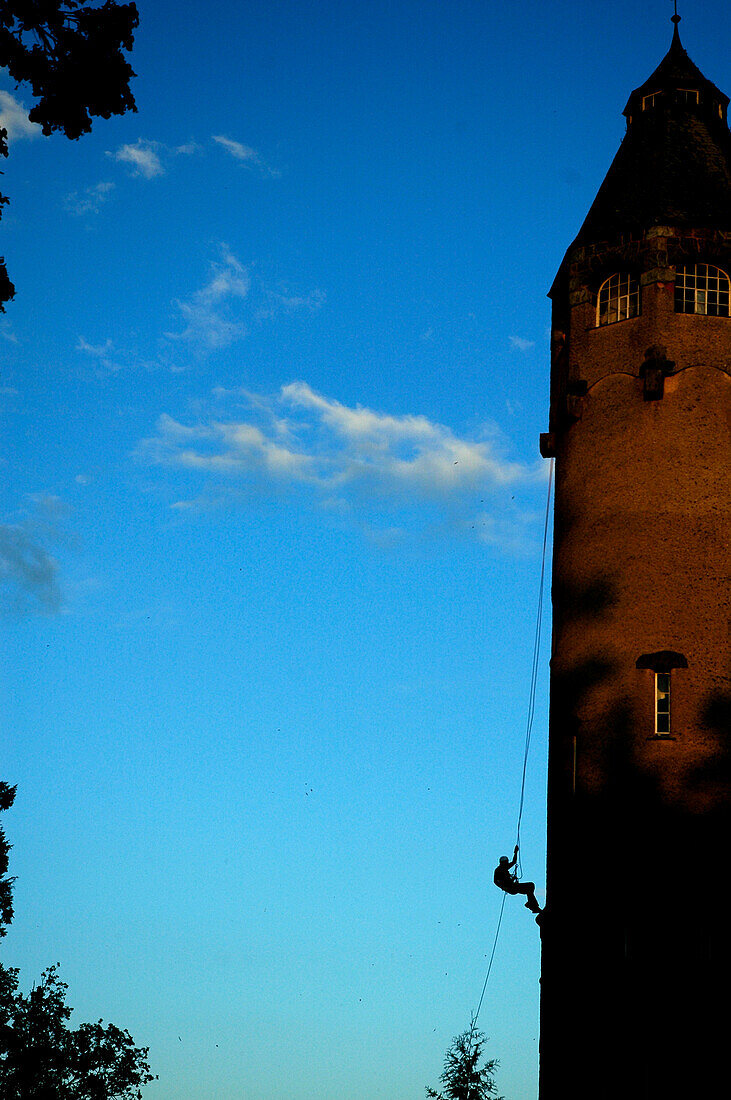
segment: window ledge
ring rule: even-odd
[[[647,738],[646,740],[651,741],[673,741],[677,740],[677,737],[671,734],[656,734]]]

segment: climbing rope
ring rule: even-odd
[[[539,664],[541,635],[543,614],[543,603],[551,497],[554,473],[554,460],[551,458],[544,522],[543,543],[535,629],[531,677],[522,770],[521,787],[516,833],[516,845],[520,851],[520,833],[525,797],[527,767],[535,710],[535,701]],[[504,892],[494,939],[486,974],[477,1008],[472,1018],[472,1031],[476,1024],[488,984],[497,948],[507,894]],[[522,869],[518,861],[517,872],[519,878],[522,873]]]
[[[502,902],[494,940],[485,978],[477,1008],[472,1019],[472,1027],[474,1030],[477,1021],[487,987],[495,955],[500,931],[507,894],[503,893]]]
[[[550,458],[550,462],[542,547],[542,555],[533,650],[531,677],[522,770],[521,788],[516,833],[516,844],[518,848],[518,860],[517,873],[520,878],[522,874],[522,866],[520,862],[520,834],[524,805],[527,768],[535,710],[535,702],[539,665],[543,612],[543,602],[547,552],[547,543],[550,514],[550,507],[554,470],[554,459]]]

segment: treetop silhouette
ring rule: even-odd
[[[134,73],[123,53],[132,49],[135,29],[140,21],[135,3],[121,4],[108,0],[101,5],[74,0],[0,0],[0,64],[17,84],[28,84],[37,101],[29,113],[29,120],[40,125],[44,136],[59,131],[71,140],[91,131],[93,117],[107,118],[137,109],[129,85]],[[0,311],[15,292],[4,263],[0,259]],[[7,131],[0,127],[0,155],[8,156]],[[0,195],[0,215],[8,197]]]

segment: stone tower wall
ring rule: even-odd
[[[543,438],[543,451],[556,457],[548,834],[548,895],[542,937],[541,1100],[624,1097],[628,1100],[664,1100],[676,1090],[680,1051],[699,1095],[722,1095],[727,1085],[724,1029],[716,995],[731,978],[728,924],[729,788],[731,773],[731,319],[674,313],[674,261],[697,252],[698,244],[658,230],[607,253],[578,249],[554,291],[551,432]],[[596,291],[611,270],[635,270],[642,284],[641,315],[599,328],[596,323]],[[641,660],[662,652],[680,655],[687,666],[671,670],[671,736],[655,736],[655,672]],[[699,260],[731,269],[729,245],[709,234]]]

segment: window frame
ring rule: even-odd
[[[641,296],[639,279],[629,271],[618,271],[611,274],[600,285],[597,293],[595,327],[601,328],[637,317],[641,312]]]
[[[674,741],[679,738],[673,727],[672,709],[673,681],[672,672],[677,669],[688,669],[688,659],[681,653],[670,650],[664,650],[659,652],[642,654],[636,659],[635,668],[653,671],[653,733],[648,736],[647,740],[661,740]],[[666,724],[668,729],[663,728]]]
[[[671,680],[671,671],[654,671],[654,704],[655,738],[668,738],[672,737]]]
[[[678,264],[676,271],[674,298],[675,313],[696,316],[731,317],[731,279],[724,269],[708,263]]]

